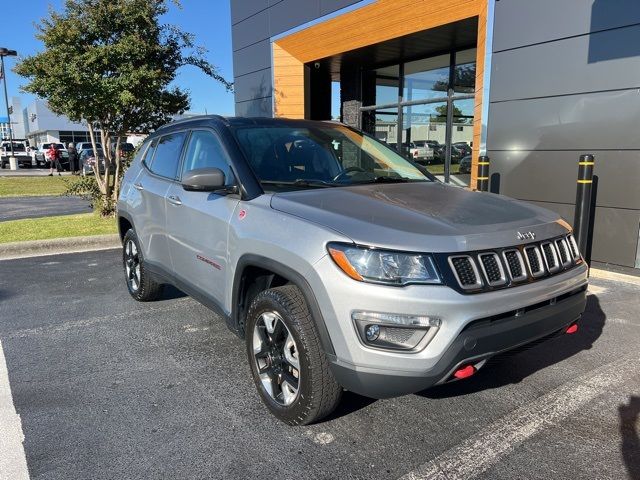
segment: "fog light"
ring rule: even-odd
[[[365,335],[366,333],[366,338],[369,342],[373,342],[374,341],[379,337],[380,329],[379,325],[370,325],[366,328]]]
[[[360,337],[365,344],[373,347],[394,350],[412,350],[426,345],[434,335],[441,322],[439,318],[419,315],[411,315],[358,311],[353,311],[352,317]]]

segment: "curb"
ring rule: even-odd
[[[591,268],[590,271],[590,277],[606,280],[622,282],[634,285],[640,286],[640,277],[625,274],[601,269]]]
[[[100,235],[80,237],[59,238],[53,239],[29,241],[0,244],[0,260],[4,260],[24,258],[38,256],[61,254],[109,249],[120,248],[121,244],[120,238],[118,234],[111,234],[109,235]]]

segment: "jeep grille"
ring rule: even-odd
[[[467,252],[460,254],[444,254],[453,275],[454,282],[453,286],[467,293],[472,293],[513,286],[521,282],[530,282],[571,269],[582,262],[572,235],[568,235],[540,242],[535,242],[493,251]]]

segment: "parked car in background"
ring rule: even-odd
[[[90,142],[80,142],[76,143],[76,149],[80,152],[89,148],[93,148],[93,144]],[[102,144],[100,142],[96,142],[96,148],[102,148]]]
[[[341,124],[298,120],[208,117],[179,121],[158,129],[146,139],[123,178],[117,209],[125,284],[134,300],[149,301],[161,298],[162,284],[172,284],[219,313],[243,342],[257,392],[273,415],[291,425],[309,424],[330,414],[339,403],[343,389],[374,398],[386,398],[417,392],[425,388],[471,377],[496,355],[560,334],[576,332],[586,304],[587,268],[568,224],[555,212],[516,200],[443,184],[395,151]],[[477,382],[493,386],[490,374]]]
[[[464,156],[468,155],[467,154],[465,150],[459,146],[452,144],[451,147],[451,163],[454,164],[458,164]],[[446,153],[446,148],[445,151]]]
[[[422,142],[411,142],[403,144],[404,151],[407,151],[409,156],[414,162],[422,164],[427,164],[433,160],[433,150]]]
[[[52,144],[54,142],[48,142],[46,143],[40,143],[36,149],[33,154],[33,159],[36,166],[50,168],[50,162],[47,156],[47,152]],[[60,143],[54,143],[56,149],[61,152],[60,162],[63,169],[69,171],[70,169],[68,152],[64,144]]]
[[[101,148],[97,149],[97,155],[94,154],[94,150],[91,148],[86,148],[81,150],[79,155],[80,167],[81,175],[84,176],[94,174],[94,167],[97,161],[99,162],[98,165],[100,173],[105,173],[105,157]]]
[[[22,141],[13,141],[13,154],[19,167],[32,167],[32,158],[30,154],[30,150],[26,142]],[[11,143],[10,141],[2,141],[0,145],[0,168],[4,169],[9,163],[12,152]]]
[[[133,144],[128,142],[125,142],[120,144],[120,156],[122,157],[126,157],[136,150]],[[112,142],[111,147],[111,152],[112,158],[115,158],[115,154],[116,144]]]
[[[471,155],[472,151],[471,147],[468,143],[464,142],[456,142],[452,144],[452,145],[461,152],[463,157],[469,155]]]
[[[467,155],[461,159],[459,166],[459,173],[464,174],[470,174],[471,172],[471,161],[472,157],[471,155]]]
[[[443,163],[445,159],[445,152],[446,154],[445,146],[434,140],[427,140],[423,142],[433,150],[433,163]],[[420,142],[415,142],[418,143]]]

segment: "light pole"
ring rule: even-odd
[[[4,57],[11,56],[17,56],[17,52],[14,50],[10,50],[4,47],[0,47],[0,60],[1,70],[4,82],[4,89],[5,103],[7,114],[11,155],[9,161],[11,168],[16,170],[17,166],[14,154],[13,140],[11,120],[10,116],[8,100],[6,73],[4,63]]]

